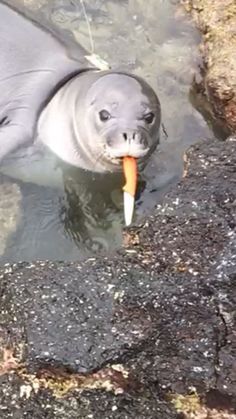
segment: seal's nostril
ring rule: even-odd
[[[127,137],[128,139],[127,134],[128,133],[123,133],[123,138],[124,136],[125,141],[127,141]]]

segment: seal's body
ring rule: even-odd
[[[0,4],[0,95],[0,158],[5,157],[8,153],[24,143],[31,142],[35,136],[38,118],[47,101],[61,83],[72,74],[79,71],[80,64],[68,56],[66,49],[53,35],[35,24],[5,4]]]
[[[35,141],[41,141],[63,160],[75,166],[89,170],[100,172],[112,171],[120,169],[120,158],[126,155],[131,155],[142,160],[147,158],[154,150],[158,144],[160,120],[160,105],[157,97],[151,87],[142,79],[133,75],[114,71],[103,72],[89,68],[85,58],[85,51],[78,45],[76,59],[70,52],[66,45],[52,33],[5,4],[0,3],[0,156],[0,160],[19,147],[30,145]]]

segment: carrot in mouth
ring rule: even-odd
[[[123,188],[124,194],[124,212],[125,222],[127,226],[131,224],[133,215],[135,199],[135,193],[136,193],[138,173],[137,166],[137,162],[135,158],[128,156],[127,156],[123,158],[123,170],[125,178],[125,182],[126,182]]]

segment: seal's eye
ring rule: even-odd
[[[151,112],[147,113],[149,114],[144,115],[144,119],[146,123],[151,124],[152,124],[153,120],[154,122],[155,115]]]
[[[101,110],[99,113],[100,120],[103,122],[104,122],[110,119],[111,117],[110,113],[106,110]]]

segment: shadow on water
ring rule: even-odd
[[[182,157],[185,149],[202,138],[212,137],[212,125],[207,123],[200,113],[200,107],[197,94],[192,84],[195,75],[200,73],[201,60],[198,49],[199,33],[187,20],[176,1],[166,0],[133,0],[111,1],[99,0],[94,1],[86,0],[85,4],[93,35],[96,53],[109,62],[111,67],[131,71],[146,78],[158,94],[162,108],[162,119],[167,135],[163,132],[159,149],[153,156],[140,178],[134,223],[140,222],[163,197],[166,192],[181,178],[183,168]],[[9,261],[41,259],[60,259],[74,260],[102,252],[111,252],[120,247],[122,242],[123,217],[122,200],[123,175],[96,175],[67,167],[63,164],[60,170],[60,187],[51,184],[51,179],[41,180],[43,162],[41,166],[36,176],[34,167],[32,175],[28,164],[26,177],[16,169],[15,180],[20,187],[22,196],[21,221],[15,234],[9,237],[6,251],[0,260]],[[88,50],[90,46],[87,27],[80,1],[53,0],[24,1],[24,6],[30,9],[36,18],[40,16],[59,28],[61,32],[68,32]]]

